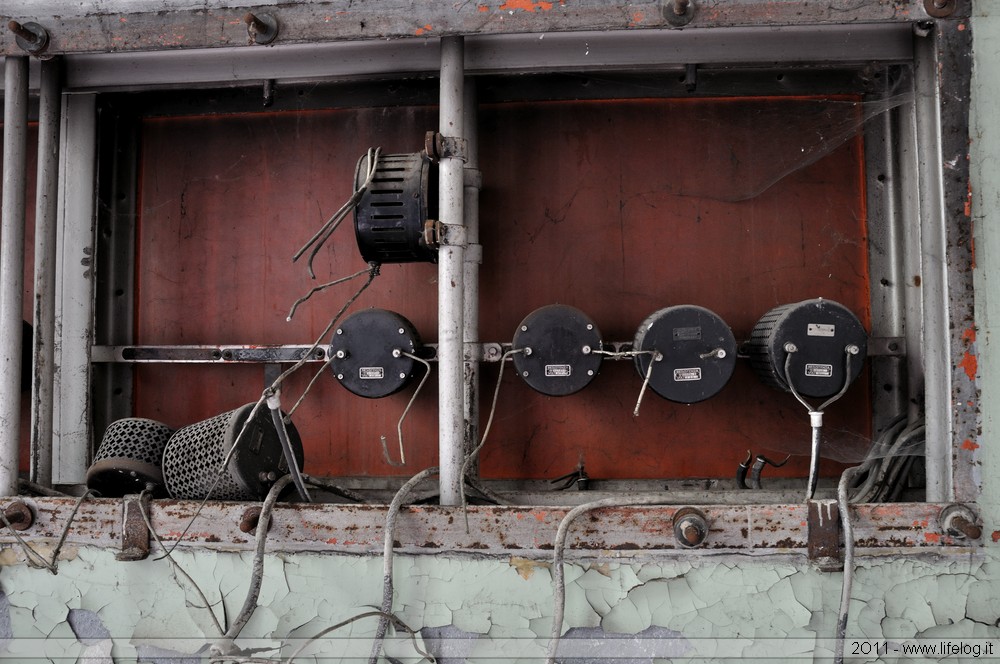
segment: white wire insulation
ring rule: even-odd
[[[387,464],[396,467],[406,466],[406,460],[403,442],[402,425],[413,404],[427,380],[431,371],[430,363],[422,358],[402,350],[401,354],[422,364],[425,368],[425,372],[413,394],[407,404],[397,423],[397,431],[400,461],[398,462],[393,462],[388,453],[386,437],[384,435],[380,437],[384,458]]]
[[[554,589],[554,602],[552,627],[546,655],[546,664],[555,664],[555,658],[562,632],[562,627],[565,609],[565,583],[563,565],[564,552],[569,531],[574,520],[583,514],[602,508],[650,505],[662,505],[666,502],[660,496],[635,496],[630,498],[624,497],[607,498],[577,506],[568,512],[560,524],[554,543],[552,570]]]

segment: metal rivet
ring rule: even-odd
[[[337,374],[337,378],[338,380],[342,380],[344,379],[344,375],[342,374]]]
[[[336,331],[337,336],[338,335],[342,335],[344,333],[343,330],[344,329],[338,328]]]
[[[594,326],[591,324],[587,324],[586,327],[587,330],[593,330]]]
[[[590,354],[592,351],[591,347],[589,345],[585,345],[582,349],[582,353],[586,355]]]
[[[336,352],[336,357],[339,359],[343,359],[347,356],[345,351],[341,349]]]
[[[401,379],[405,379],[406,378],[406,374],[401,372],[399,375],[400,380]]]
[[[521,329],[522,332],[526,332],[528,329],[529,328],[525,325],[522,325],[520,329]]]
[[[846,352],[852,355],[856,355],[860,353],[860,349],[857,345],[851,344],[846,347]]]
[[[398,327],[398,333],[401,335],[405,333],[405,332],[404,328],[400,327],[399,329]]]
[[[529,372],[527,371],[523,371],[522,374],[523,377],[527,377],[529,376]]]
[[[791,342],[785,343],[783,348],[785,352],[790,353],[798,352],[797,346]]]
[[[594,371],[592,370],[588,370],[587,374],[588,376],[592,376],[594,375]]]

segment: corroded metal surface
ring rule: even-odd
[[[465,3],[442,3],[435,0],[387,0],[307,2],[289,2],[264,7],[234,4],[225,0],[208,0],[195,6],[179,0],[152,3],[129,0],[108,0],[95,9],[91,3],[81,3],[78,10],[33,0],[11,0],[5,4],[4,17],[37,22],[49,32],[49,53],[117,52],[249,45],[254,40],[244,19],[248,12],[273,15],[279,28],[274,44],[317,43],[344,40],[483,34],[653,28],[671,27],[661,0],[607,1],[601,0],[482,0]],[[901,0],[859,3],[855,0],[782,0],[696,0],[689,28],[737,26],[891,22],[906,22],[928,18],[922,0]],[[0,51],[7,55],[23,54],[14,34],[6,30],[0,39]],[[960,0],[955,15],[968,15],[968,2]]]
[[[673,515],[683,506],[612,508],[598,510],[578,520],[569,534],[569,547],[575,556],[669,557],[706,549],[714,554],[736,553],[741,554],[806,553],[808,539],[807,508],[803,505],[698,506],[710,523],[705,543],[695,549],[680,548],[673,533]],[[466,554],[496,556],[549,557],[557,528],[569,508],[471,506],[468,510],[468,532],[461,507],[413,506],[405,508],[397,524],[396,545],[400,552]],[[268,551],[358,554],[380,554],[387,506],[383,505],[279,504],[275,509],[268,539]],[[970,551],[969,544],[942,534],[937,518],[941,504],[852,505],[859,555],[895,553],[905,549],[945,554]],[[182,546],[220,550],[252,550],[255,537],[240,530],[247,503],[208,503],[188,533]],[[83,503],[70,529],[67,544],[115,548],[121,547],[123,500],[95,499]],[[22,534],[30,541],[58,539],[75,501],[68,499],[26,499],[38,517],[33,527]],[[177,541],[197,507],[197,502],[162,500],[151,503],[152,523],[164,542]],[[0,542],[14,543],[9,533],[0,533]]]

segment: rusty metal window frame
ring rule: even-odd
[[[843,48],[842,37],[869,31],[887,59],[897,58],[902,37],[913,32],[915,104],[894,114],[872,136],[883,135],[884,153],[867,161],[896,167],[896,189],[871,187],[872,199],[905,234],[918,225],[924,241],[919,252],[928,262],[922,271],[921,344],[926,350],[920,363],[928,404],[929,447],[940,457],[940,472],[930,502],[855,506],[858,541],[868,547],[946,552],[967,550],[968,542],[942,533],[939,512],[952,502],[974,503],[980,491],[976,460],[977,386],[967,370],[974,351],[970,233],[966,210],[968,173],[966,155],[971,38],[968,22],[960,15],[934,24],[897,17],[862,26],[798,25],[784,29],[791,42],[769,42],[755,27],[719,28],[743,39],[743,47],[725,51],[734,62],[795,60],[797,50],[820,35],[842,45],[826,47],[820,67],[880,59],[875,51]],[[295,46],[290,58],[266,59],[251,51],[238,53],[219,50],[88,55],[68,58],[68,91],[100,95],[111,90],[147,90],[217,85],[225,69],[241,83],[270,77],[293,81],[314,79],[320,56],[339,49],[368,54],[364,72],[335,72],[333,76],[397,74],[401,60],[411,70],[437,68],[437,49],[419,39],[388,48],[382,43],[354,42]],[[470,532],[449,522],[454,508],[427,508],[401,525],[400,538],[405,552],[442,548],[475,553],[540,552],[548,548],[554,528],[566,509],[535,506],[470,507]],[[712,523],[708,546],[720,551],[762,553],[800,552],[820,534],[805,504],[700,505]],[[383,515],[380,511],[341,505],[281,506],[295,525],[272,540],[276,549],[372,553],[378,551]],[[572,546],[583,551],[617,550],[621,556],[643,556],[680,552],[669,525],[680,503],[668,506],[618,509],[613,526],[577,536]],[[684,46],[666,55],[650,49],[655,31],[611,33],[605,37],[614,70],[633,72],[669,69],[719,47],[712,39],[723,32],[693,30],[676,34]],[[581,43],[601,47],[600,34],[566,32],[548,40],[555,48],[542,66],[536,58],[504,60],[504,49],[524,38],[487,34],[469,42],[482,59],[479,72],[520,72],[585,66],[577,52]],[[247,548],[253,539],[237,529],[242,506],[212,502],[206,509],[213,531],[190,536],[189,544],[213,548]],[[121,502],[103,501],[87,507],[95,520],[70,538],[112,546],[118,541]],[[182,529],[189,512],[182,503],[163,501],[153,507],[154,525],[168,533]],[[53,508],[38,513],[35,536],[55,536],[70,505],[61,499],[42,499]],[[100,298],[97,311],[118,326],[128,313],[112,312]],[[67,136],[69,142],[88,140],[86,126]],[[106,346],[93,348],[94,360],[108,359]]]

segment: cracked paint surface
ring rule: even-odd
[[[835,626],[841,575],[815,572],[803,560],[786,556],[781,559],[738,557],[643,564],[611,560],[567,563],[567,608],[564,628],[567,647],[600,643],[632,661],[726,661],[735,657],[764,656],[777,638],[794,645],[790,661],[822,661]],[[17,563],[0,568],[0,638],[10,656],[34,654],[42,647],[48,656],[87,656],[96,661],[140,661],[139,657],[199,661],[215,636],[212,624],[196,595],[178,584],[167,561],[115,562],[112,552],[82,547],[73,559],[61,562],[58,576]],[[553,611],[550,569],[540,563],[526,579],[515,560],[396,556],[394,612],[419,634],[422,645],[444,655],[443,661],[531,661],[544,655]],[[1000,638],[1000,561],[953,558],[944,561],[898,558],[862,559],[856,573],[849,636],[876,638]],[[307,637],[376,605],[381,591],[381,560],[377,558],[299,554],[291,556],[268,555],[258,607],[236,645],[254,649],[257,656],[287,656]],[[251,559],[247,554],[183,551],[176,558],[202,588],[220,620],[237,613],[245,595]],[[309,651],[366,656],[376,622],[357,621]],[[417,656],[407,638],[389,638],[385,652],[406,659]]]

